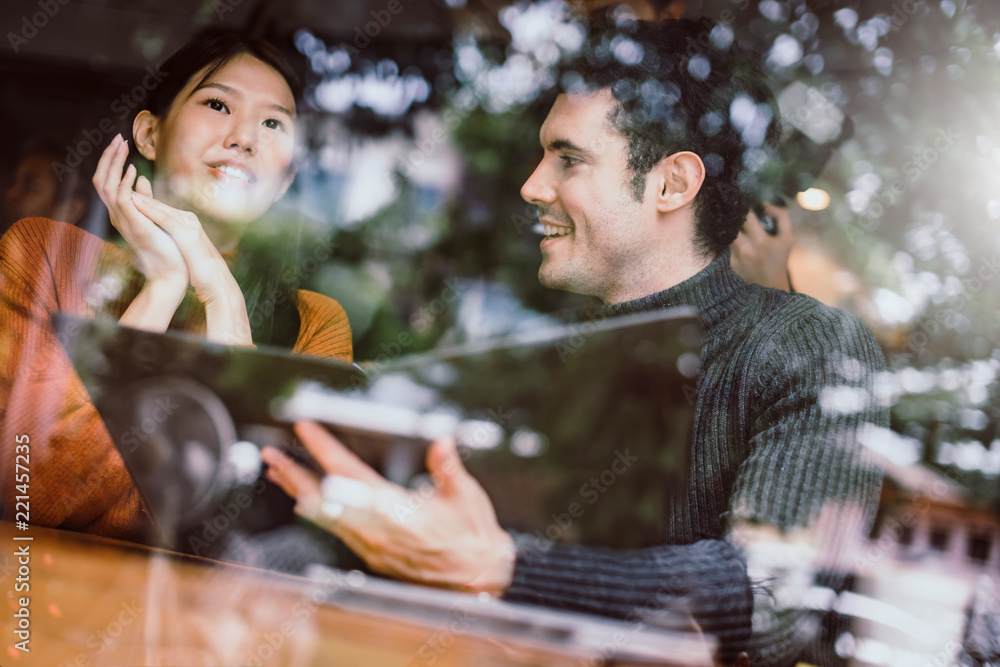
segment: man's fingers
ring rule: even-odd
[[[465,468],[458,453],[455,438],[448,437],[435,441],[428,450],[426,461],[427,468],[438,491],[445,495],[450,495],[461,491],[464,485],[474,480]]]
[[[353,453],[348,450],[343,444],[325,429],[313,422],[298,422],[294,428],[295,432],[310,453],[328,474],[339,475],[351,478],[377,486],[387,483],[382,477]]]
[[[290,497],[300,500],[319,496],[320,490],[320,482],[315,475],[276,448],[268,446],[261,451],[261,458],[268,465],[267,478],[279,485]]]
[[[732,262],[735,270],[739,271],[742,267],[742,263],[747,261],[754,256],[754,240],[750,238],[746,227],[758,224],[755,219],[752,223],[744,225],[741,231],[731,245]]]
[[[782,236],[791,233],[792,227],[789,212],[787,208],[779,207],[770,203],[765,203],[765,211],[775,220],[778,232],[776,236]]]
[[[743,230],[748,238],[755,243],[760,243],[761,239],[767,234],[760,220],[754,211],[752,209],[748,214],[746,223],[743,226]]]

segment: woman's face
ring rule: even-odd
[[[217,224],[233,232],[259,217],[282,195],[294,176],[291,167],[294,148],[295,107],[293,94],[283,77],[271,67],[254,57],[244,54],[233,58],[199,86],[203,73],[197,74],[177,96],[165,117],[156,120],[152,128],[153,154],[145,156],[156,161],[154,195],[177,208],[194,211],[206,226]],[[137,134],[140,151],[144,153],[141,136]]]

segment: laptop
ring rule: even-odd
[[[277,445],[315,470],[320,469],[290,431],[293,422],[307,418],[327,424],[344,442],[389,479],[410,486],[423,483],[426,446],[437,437],[456,436],[464,462],[488,492],[504,527],[550,539],[615,547],[636,547],[662,543],[667,506],[686,490],[693,401],[697,380],[700,333],[698,318],[692,309],[672,309],[618,318],[561,325],[399,358],[367,367],[292,354],[279,348],[229,348],[183,332],[152,333],[119,326],[114,322],[59,314],[52,319],[58,336],[105,423],[157,527],[152,543],[204,556],[198,545],[227,530],[262,531],[295,521],[291,501],[261,477],[260,447]]]

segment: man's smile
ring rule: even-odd
[[[574,230],[573,226],[553,222],[549,220],[542,219],[533,229],[537,233],[541,234],[545,237],[542,242],[543,246],[547,242],[571,235]]]

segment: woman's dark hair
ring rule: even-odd
[[[291,90],[297,103],[301,97],[301,84],[291,65],[280,50],[268,41],[243,36],[239,33],[221,28],[210,28],[200,32],[161,64],[159,71],[160,82],[149,94],[145,108],[158,117],[163,117],[186,85],[198,74],[205,70],[198,82],[199,86],[210,78],[234,58],[243,55],[250,55],[270,66],[282,76]]]
[[[300,216],[283,216],[279,232],[262,220],[252,222],[240,242],[232,272],[243,293],[254,343],[292,347],[296,341],[301,323],[294,296],[299,280],[289,280],[289,276],[298,276],[299,255],[296,251],[303,243]],[[148,95],[145,109],[160,118],[165,116],[182,91],[194,77],[199,76],[198,87],[235,58],[242,55],[253,56],[279,73],[289,86],[297,105],[301,97],[301,85],[291,65],[280,50],[271,43],[221,28],[209,28],[199,33],[163,62],[159,69],[160,84]],[[201,307],[188,297],[177,312],[174,320],[179,323]]]
[[[678,151],[690,151],[702,157],[707,176],[693,204],[696,218],[695,245],[707,256],[719,255],[734,241],[752,205],[767,198],[776,167],[780,140],[780,110],[755,55],[738,49],[730,26],[710,19],[674,19],[656,22],[626,21],[620,24],[600,18],[592,19],[586,43],[578,56],[563,66],[560,79],[564,93],[609,89],[616,101],[607,121],[626,139],[631,182],[627,184],[636,200],[642,200],[647,173],[663,159]]]

